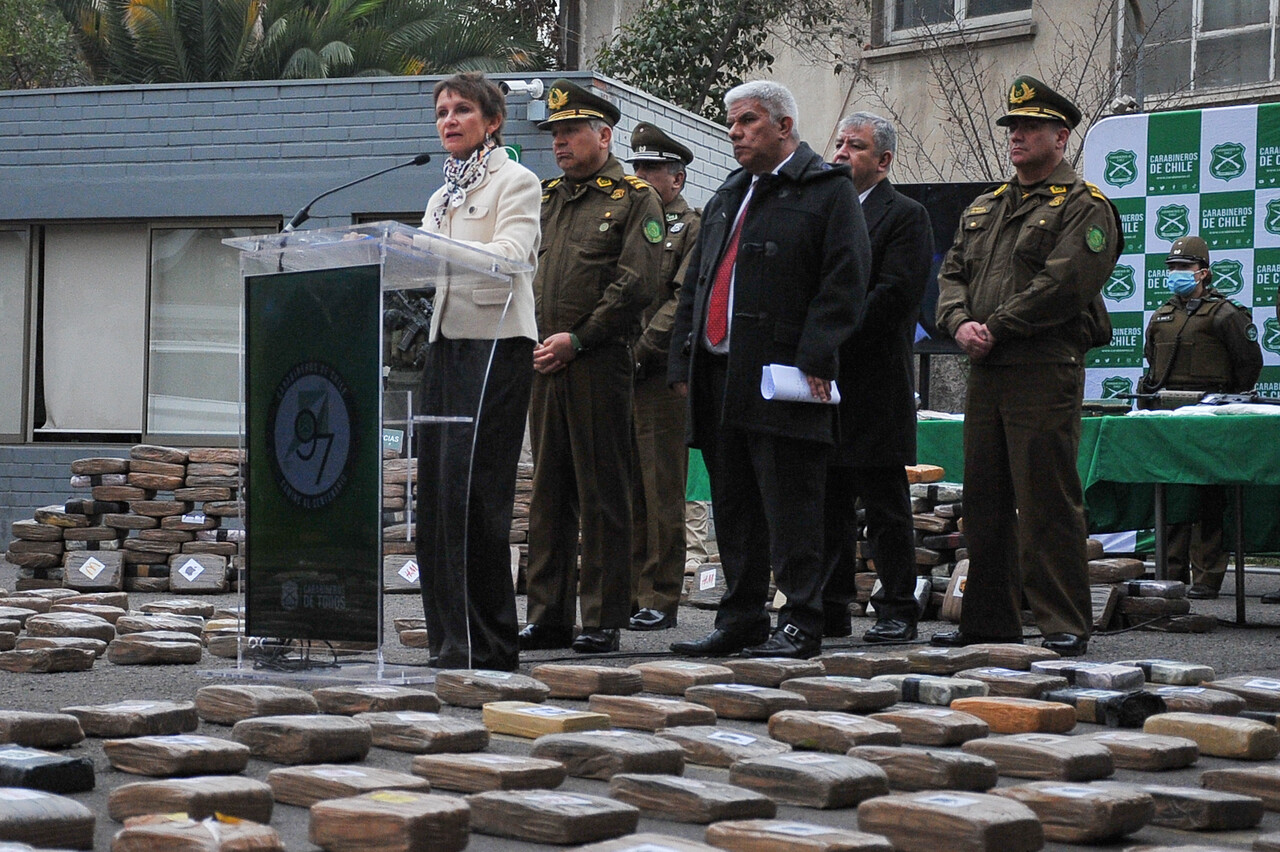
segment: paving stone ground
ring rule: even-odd
[[[1212,614],[1223,620],[1216,632],[1200,635],[1131,631],[1095,637],[1085,659],[1097,661],[1158,657],[1212,665],[1219,677],[1238,675],[1280,677],[1280,606],[1261,606],[1257,596],[1280,587],[1280,574],[1249,577],[1249,625],[1235,626],[1231,579],[1221,600],[1195,603],[1194,611]],[[226,682],[236,663],[206,654],[200,666],[118,667],[101,658],[89,672],[61,674],[17,674],[0,672],[0,708],[53,711],[65,706],[108,703],[128,699],[192,700],[200,685]],[[524,656],[521,669],[525,674],[536,663],[558,660],[627,665],[639,661],[669,657],[668,644],[678,639],[700,636],[711,628],[714,612],[684,607],[677,629],[655,633],[624,633],[621,653],[587,659],[568,652],[541,652]],[[65,753],[92,759],[98,773],[95,791],[71,796],[98,813],[95,849],[109,850],[111,837],[121,827],[106,815],[107,794],[118,785],[142,779],[110,769],[99,740],[89,739]],[[1142,844],[1209,844],[1222,849],[1249,849],[1258,833],[1280,831],[1280,813],[1268,813],[1257,830],[1206,835],[1147,826],[1123,842],[1103,848],[1121,849]],[[393,617],[421,615],[421,603],[415,596],[393,595],[385,597],[386,644],[383,651],[387,664],[419,667],[425,676],[426,651],[401,648],[390,625]],[[308,811],[299,807],[277,805],[271,823],[282,834],[288,849],[306,852],[319,849],[307,840]],[[1118,771],[1114,780],[1199,786],[1197,777],[1202,770],[1236,765],[1240,762],[1202,757],[1194,768],[1160,774]],[[856,828],[854,809],[827,811],[780,805],[779,818]],[[639,830],[702,840],[705,827],[642,817]],[[412,755],[374,747],[365,764],[408,772]],[[488,751],[501,754],[528,754],[531,742],[511,737],[494,736]],[[469,848],[484,850],[528,849],[540,847],[474,834]],[[569,778],[560,790],[607,795],[606,782]],[[867,647],[857,638],[871,621],[855,618],[855,637],[826,642],[826,650]],[[727,782],[728,770],[687,766],[686,777]],[[244,776],[261,779],[276,765],[251,759]],[[231,728],[202,722],[198,734],[229,738]],[[265,682],[313,688],[335,682],[322,679],[301,685],[281,675]],[[922,642],[935,631],[953,627],[940,621],[921,624]],[[764,723],[732,722],[727,725],[754,733],[765,733]],[[12,565],[0,567],[0,587],[13,589]],[[443,714],[479,718],[480,711],[445,706]],[[166,595],[133,594],[131,608]],[[586,701],[551,701],[560,706],[585,709]],[[1099,726],[1082,724],[1072,733],[1081,734],[1102,730]],[[1098,848],[1049,843],[1046,850]],[[213,597],[219,603],[234,604],[235,595]],[[1015,779],[1001,778],[1000,786],[1020,783]]]

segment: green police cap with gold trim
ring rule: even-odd
[[[1200,236],[1185,236],[1178,239],[1172,244],[1171,249],[1166,259],[1166,263],[1178,261],[1187,261],[1196,262],[1205,267],[1210,265],[1208,246]]]
[[[1035,78],[1024,75],[1016,78],[1011,85],[1007,95],[1007,112],[996,121],[997,125],[1007,126],[1013,118],[1025,117],[1060,121],[1073,130],[1081,121],[1081,112],[1072,102]]]
[[[603,120],[611,126],[615,126],[620,118],[620,110],[606,99],[597,95],[562,77],[554,82],[547,93],[546,103],[548,111],[548,117],[537,125],[539,129],[548,130],[552,124],[563,121],[596,119]]]
[[[665,133],[655,126],[646,122],[641,122],[634,129],[631,136],[631,146],[633,153],[628,159],[630,163],[649,162],[681,162],[687,165],[693,161],[693,153],[688,147],[672,139]]]

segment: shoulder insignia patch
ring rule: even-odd
[[[1092,252],[1097,253],[1101,252],[1107,246],[1107,238],[1105,232],[1098,225],[1094,225],[1089,228],[1085,238],[1087,246]]]
[[[609,178],[603,176],[599,176],[596,181],[597,186],[606,189],[613,186],[613,181]]]
[[[656,244],[662,241],[664,234],[663,225],[655,218],[651,218],[646,220],[643,227],[645,238],[651,243]]]
[[[965,215],[979,215],[989,212],[989,208],[984,206],[974,206],[965,211]]]
[[[1093,197],[1103,200],[1108,200],[1104,193],[1094,184],[1089,182],[1084,183]]]
[[[1065,202],[1066,196],[1060,196],[1062,195],[1052,198],[1047,206],[1054,207],[1061,206]]]
[[[1251,322],[1246,329],[1245,334],[1246,338],[1252,342],[1256,342],[1258,337],[1257,326]]]
[[[624,176],[624,180],[633,187],[638,189],[649,188],[651,185],[634,175]]]
[[[1062,195],[1067,193],[1068,189],[1066,186],[1058,185],[1051,185],[1050,188],[1050,192],[1055,195]]]
[[[1007,190],[1009,185],[1007,182],[999,187],[992,193],[993,197],[997,197]]]
[[[622,187],[618,187],[610,195],[611,199],[616,200],[623,198],[626,195],[625,191]]]
[[[541,203],[547,203],[550,199],[550,193],[544,193],[541,197]]]

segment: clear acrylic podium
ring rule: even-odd
[[[243,487],[247,561],[239,592],[243,624],[236,669],[211,673],[229,677],[301,678],[407,683],[433,680],[424,667],[389,667],[383,656],[383,484],[406,493],[401,534],[412,539],[412,464],[401,464],[403,484],[384,474],[383,365],[384,294],[395,290],[460,291],[506,287],[510,306],[511,276],[532,267],[394,221],[226,239],[224,243],[239,250],[243,284],[241,397],[247,465]],[[414,429],[475,423],[480,411],[465,416],[413,412],[411,405],[404,423],[405,449],[412,454]],[[457,487],[458,483],[418,483],[419,489]],[[465,542],[465,511],[455,521]]]

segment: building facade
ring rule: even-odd
[[[186,446],[237,443],[240,423],[240,285],[237,253],[220,243],[226,237],[278,231],[300,206],[320,192],[430,151],[436,162],[369,181],[318,202],[306,228],[393,219],[418,224],[428,195],[440,185],[442,152],[435,134],[431,91],[438,77],[391,77],[338,80],[81,88],[0,92],[0,341],[0,526],[0,541],[8,541],[10,521],[31,517],[32,508],[68,499],[68,461],[92,455],[124,455],[138,441]],[[655,123],[700,153],[690,170],[687,197],[700,206],[734,164],[722,128],[644,93],[587,72],[568,75],[607,94],[622,110],[614,152],[624,158],[631,129],[639,120]],[[541,178],[557,175],[548,135],[537,130],[544,103],[512,93],[504,139]]]

